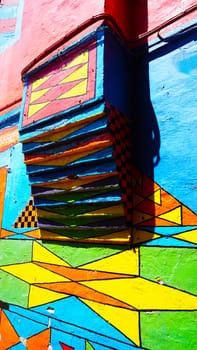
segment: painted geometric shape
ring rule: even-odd
[[[177,239],[178,239],[186,241],[197,244],[197,229],[192,229],[194,230],[190,230],[177,234],[172,236],[175,237]]]
[[[29,317],[25,317],[25,315],[21,314],[20,315],[20,320],[18,314],[12,311],[10,311],[8,307],[8,310],[6,310],[4,311],[9,321],[13,326],[14,327],[16,332],[20,338],[25,339],[29,338],[41,332],[46,329],[46,325],[41,322],[38,322],[38,318],[35,320]]]
[[[32,285],[31,285],[29,289],[28,307],[31,308],[36,306],[41,305],[65,298],[67,295],[65,294],[59,293],[44,289],[43,288]]]
[[[176,224],[181,225],[182,220],[181,219],[181,206],[178,207],[167,212],[163,214],[158,216],[160,218]]]
[[[89,280],[104,280],[108,279],[121,278],[132,277],[132,275],[117,273],[113,273],[95,270],[82,269],[80,268],[74,269],[76,268],[62,266],[43,263],[38,263],[36,264],[50,271],[58,274],[73,281],[80,282],[80,281]]]
[[[146,349],[158,349],[158,340],[159,342],[159,349],[162,350],[171,349],[175,350],[190,349],[196,349],[196,332],[197,312],[189,312],[185,311],[177,312],[161,311],[163,312],[154,312],[150,313],[142,312],[140,314],[141,336],[142,342],[142,346]],[[179,330],[177,336],[177,329]]]
[[[20,341],[19,336],[15,330],[13,325],[10,322],[8,318],[4,312],[0,309],[0,318],[1,316],[0,331],[1,336],[0,339],[0,349],[2,350],[6,350],[17,344]]]
[[[74,348],[62,343],[61,341],[60,344],[63,350],[74,350]]]
[[[63,321],[65,333],[70,327],[74,326],[74,328],[70,328],[71,333],[72,337],[74,333],[81,337],[86,339],[92,343],[92,335],[94,335],[94,340],[101,344],[105,344],[106,348],[118,349],[123,350],[125,344],[125,349],[129,349],[133,342],[127,338],[119,329],[110,324],[110,323],[79,299],[75,297],[71,296],[70,298],[63,299],[46,305],[42,305],[37,307],[32,310],[37,313],[46,315],[46,308],[51,307],[55,310],[55,314],[51,314],[51,326],[54,320],[57,327],[60,320],[59,326],[62,327],[62,323]],[[66,342],[61,337],[59,340],[65,344],[70,344],[70,342]],[[74,341],[72,344],[74,347]],[[119,346],[116,347],[117,343]],[[100,340],[100,335],[102,337]],[[80,349],[84,347],[78,348]]]
[[[51,334],[50,328],[47,329],[39,333],[34,335],[26,340],[26,346],[27,350],[36,350],[34,349],[44,350],[48,349],[48,347],[50,343],[50,332]]]
[[[32,228],[37,227],[37,214],[33,198],[31,198],[27,204],[24,209],[20,214],[13,226],[16,228]]]
[[[105,304],[105,305],[88,300],[80,299],[99,315],[109,322],[112,325],[121,332],[133,342],[138,346],[140,346],[139,321],[139,312],[135,311],[132,311],[122,308],[113,307],[113,306]]]
[[[36,284],[36,285],[58,293],[62,293],[68,295],[73,295],[77,297],[95,301],[103,304],[107,303],[106,304],[118,307],[122,307],[128,309],[135,310],[135,308],[127,303],[121,301],[116,299],[116,298],[106,295],[102,293],[86,286],[86,282],[82,282],[78,283],[74,282],[70,282],[64,283],[65,282],[61,283],[48,283]]]
[[[159,205],[161,205],[161,189],[159,189],[152,193],[148,198],[148,199],[153,201],[154,202]]]
[[[2,260],[3,264],[0,268],[1,281],[5,288],[0,288],[0,299],[7,302],[26,307],[30,307],[60,299],[67,296],[62,294],[51,291],[48,291],[34,286],[34,282],[39,281],[45,281],[47,280],[53,282],[57,279],[59,281],[67,281],[67,279],[58,274],[54,273],[35,264],[35,262],[46,263],[52,262],[61,266],[68,266],[68,264],[47,249],[41,246],[38,242],[14,240],[12,241],[2,240],[0,242],[1,246]],[[21,265],[21,258],[24,261]],[[14,284],[15,288],[10,287]],[[9,288],[9,294],[6,292]],[[9,265],[5,266],[7,262]]]
[[[85,350],[94,350],[93,346],[87,341],[86,342],[86,346]]]
[[[110,105],[102,104],[103,111],[89,117],[89,123],[78,117],[68,121],[70,126],[51,131],[51,143],[49,131],[41,136],[32,138],[25,156],[25,161],[29,176],[33,175],[32,184],[34,198],[38,216],[38,223],[42,239],[53,240],[87,242],[98,243],[102,241],[106,244],[130,244],[131,233],[128,227],[131,217],[132,204],[131,197],[131,180],[130,169],[127,169],[127,161],[131,153],[130,141],[125,147],[125,139],[129,140],[130,132],[124,127],[129,119]],[[48,181],[47,178],[51,169],[53,171],[54,181]],[[43,179],[42,184],[36,181],[36,177],[41,172]],[[118,147],[114,136],[115,130],[119,134]],[[72,175],[72,167],[75,173],[79,168],[79,173]],[[38,87],[46,87],[46,81]],[[113,147],[118,158],[114,158]],[[58,146],[59,152],[53,152]],[[66,172],[64,180],[62,179],[65,171]],[[45,143],[47,148],[44,153]],[[40,144],[38,148],[35,143]],[[96,164],[96,175],[95,172],[95,162]],[[24,142],[27,147],[28,142]],[[121,171],[116,171],[120,167]]]
[[[62,277],[58,274],[54,273],[42,268],[31,262],[27,263],[15,264],[7,266],[3,266],[2,265],[1,270],[7,272],[12,275],[30,284],[32,284],[36,282],[39,283],[63,282],[68,281],[68,279]]]
[[[132,174],[136,180],[134,184],[133,190],[134,194],[134,199],[137,195],[138,200],[134,201],[133,222],[136,226],[147,226],[151,227],[164,226],[168,227],[175,226],[197,225],[197,217],[195,213],[194,213],[175,198],[150,179],[141,173],[141,171],[132,166]],[[138,181],[139,177],[141,179],[140,184]]]
[[[195,310],[197,307],[197,297],[194,296],[180,290],[176,290],[172,288],[149,281],[139,277],[131,279],[124,279],[108,281],[95,281],[79,282],[82,284],[102,293],[125,303],[126,304],[131,306],[136,309],[141,310]]]
[[[96,48],[90,47],[80,54],[76,53],[67,58],[63,57],[61,59],[61,64],[59,61],[52,64],[49,68],[45,68],[40,74],[38,74],[28,81],[28,85],[23,118],[23,126],[25,126],[75,106],[81,103],[89,100],[94,97],[95,84]]]
[[[106,258],[100,259],[94,262],[90,262],[90,263],[83,265],[80,266],[81,269],[87,269],[99,271],[104,271],[118,273],[125,274],[138,275],[139,273],[139,251],[137,247],[135,251],[131,249],[122,252],[118,252],[118,253]],[[128,263],[129,260],[129,265]]]
[[[36,262],[48,263],[62,266],[70,266],[70,265],[50,251],[43,246],[37,242],[33,242],[33,246],[32,259],[35,263]]]
[[[140,267],[141,277],[145,278],[152,281],[157,281],[157,277],[165,285],[180,289],[180,290],[185,291],[194,295],[197,294],[197,283],[194,277],[197,273],[196,248],[187,248],[169,247],[165,249],[162,247],[147,247],[143,246],[145,247],[140,247]]]

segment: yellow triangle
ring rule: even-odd
[[[29,106],[28,117],[28,118],[32,117],[32,116],[43,108],[51,102],[49,101],[50,102],[38,103],[40,104],[31,105]]]
[[[58,99],[64,99],[66,98],[73,97],[85,94],[87,90],[87,79],[84,79],[84,80],[66,92],[58,97]]]
[[[88,51],[86,51],[82,53],[74,59],[63,68],[64,70],[72,67],[76,65],[88,62],[88,55],[89,57]]]
[[[37,283],[46,283],[65,282],[70,281],[70,280],[56,273],[50,271],[33,263],[29,262],[25,263],[9,265],[1,267],[2,270],[7,272],[16,277],[21,279],[30,284]]]
[[[182,219],[181,206],[178,207],[169,211],[168,212],[158,216],[160,218],[177,224],[181,224],[182,220],[180,219]]]
[[[140,346],[139,326],[139,312],[129,310],[125,309],[102,304],[92,301],[87,300],[80,298],[82,301],[98,314],[102,317],[108,322],[115,327],[133,342],[137,345]]]
[[[195,230],[192,230],[178,234],[179,235],[175,235],[172,237],[179,239],[187,241],[192,243],[197,244],[197,229],[193,229]]]
[[[37,242],[34,241],[33,244],[33,255],[32,260],[37,262],[41,262],[53,264],[63,266],[71,266],[62,259],[58,257],[47,249]]]
[[[139,273],[139,251],[137,247],[135,250],[131,249],[125,251],[97,261],[81,266],[79,268],[94,270],[110,272],[125,274],[138,275]]]
[[[49,76],[46,76],[37,80],[33,82],[32,87],[32,91],[33,91],[38,88],[38,87],[49,79],[50,79],[52,75],[47,75]]]
[[[197,307],[197,297],[186,292],[154,282],[138,277],[135,278],[129,278],[108,280],[96,281],[92,281],[80,282],[80,284],[84,285],[97,291],[103,293],[130,305],[138,310],[195,310]]]
[[[64,298],[68,296],[65,294],[55,292],[45,289],[35,286],[31,285],[30,287],[29,298],[28,308],[35,307],[41,305],[58,300],[59,300]]]
[[[31,103],[35,101],[41,97],[47,92],[51,89],[50,88],[46,88],[38,91],[32,92],[30,100],[30,104]]]
[[[88,74],[88,64],[86,64],[84,65],[78,69],[76,70],[71,74],[61,81],[60,84],[63,83],[71,82],[77,80],[85,78],[87,78]]]
[[[153,194],[152,194],[147,198],[149,199],[156,203],[157,204],[161,205],[161,189],[156,190]]]

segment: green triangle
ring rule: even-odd
[[[86,343],[86,350],[95,350],[92,346],[87,340]]]

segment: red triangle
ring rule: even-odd
[[[10,322],[8,318],[3,311],[0,310],[0,315],[1,319],[0,328],[1,337],[0,344],[0,350],[6,350],[11,347],[15,345],[19,342],[19,337],[14,328]]]
[[[74,350],[74,348],[60,342],[60,344],[63,350]]]
[[[35,335],[34,335],[26,340],[26,346],[28,350],[36,350],[34,349],[44,350],[48,349],[48,345],[50,344],[50,328],[47,328],[47,329]]]

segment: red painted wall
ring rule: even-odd
[[[87,5],[86,1],[76,0],[56,0],[55,2],[52,0],[40,0],[38,3],[40,10],[36,12],[34,1],[29,1],[24,1],[24,6],[22,22],[21,38],[13,45],[0,54],[0,62],[6,62],[6,66],[2,64],[0,67],[1,85],[0,104],[0,110],[2,110],[4,106],[16,100],[22,96],[23,87],[21,81],[21,71],[28,63],[48,46],[53,43],[78,25],[94,15],[104,12],[104,0],[94,1],[96,0],[89,0]],[[6,111],[0,111],[1,116]]]
[[[6,113],[5,106],[21,98],[23,87],[21,81],[21,71],[30,61],[46,48],[71,30],[89,18],[105,11],[107,13],[112,14],[128,39],[131,39],[163,22],[195,4],[194,0],[177,1],[165,0],[140,0],[136,1],[126,0],[121,1],[117,0],[89,0],[88,4],[82,0],[49,0],[40,0],[38,4],[39,11],[35,10],[34,2],[25,0],[22,22],[21,36],[19,40],[0,54],[0,62],[6,62],[6,66],[2,64],[0,67],[1,85],[0,104],[0,115]],[[167,28],[168,30],[193,18],[196,14],[192,13],[176,23],[172,26]]]

